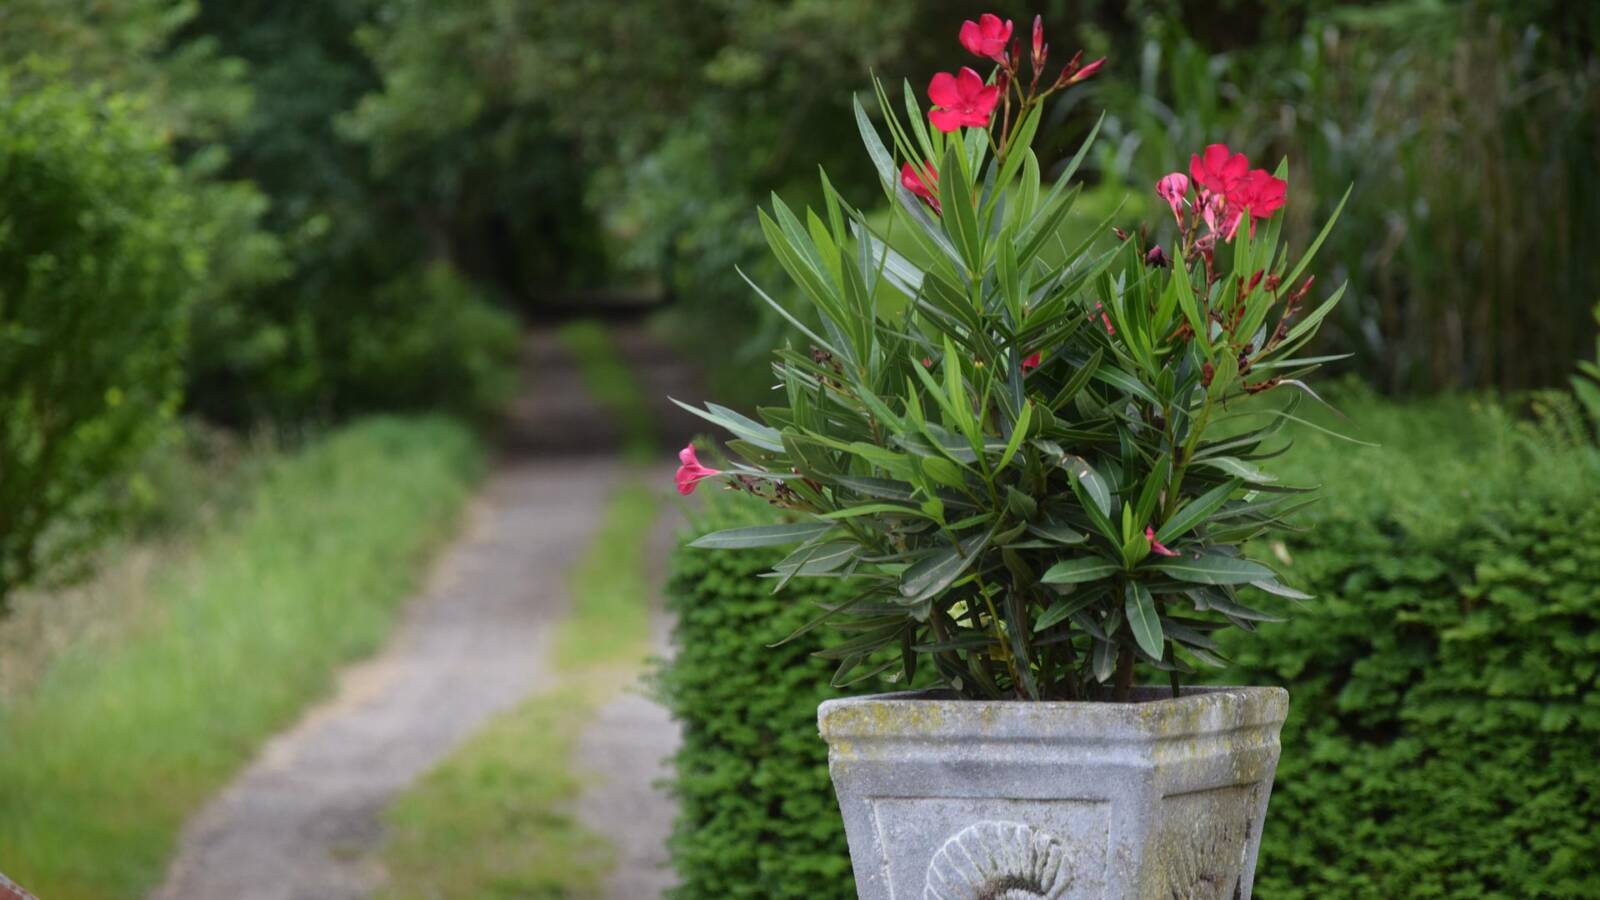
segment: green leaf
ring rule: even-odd
[[[1130,582],[1125,589],[1125,614],[1139,648],[1153,658],[1160,659],[1163,655],[1165,639],[1152,596],[1145,586],[1137,582]]]
[[[1215,592],[1190,592],[1191,598],[1195,600],[1197,608],[1204,610],[1209,609],[1237,619],[1264,622],[1282,622],[1287,620],[1280,616],[1256,610],[1238,603],[1227,597]]]
[[[1043,631],[1079,612],[1096,602],[1099,595],[1092,592],[1087,595],[1058,598],[1034,622],[1033,629],[1034,634]]]
[[[1029,532],[1044,538],[1054,543],[1066,545],[1073,545],[1083,543],[1088,539],[1088,535],[1068,526],[1054,522],[1047,522],[1038,524],[1031,524],[1027,527]]]
[[[1087,492],[1103,517],[1109,518],[1111,510],[1111,493],[1108,485],[1095,469],[1081,457],[1069,454],[1062,456],[1062,462]]]
[[[965,489],[967,485],[962,469],[958,464],[942,457],[929,456],[920,459],[922,472],[939,484],[960,489]]]
[[[1195,460],[1195,464],[1217,469],[1246,482],[1257,484],[1271,483],[1276,481],[1277,477],[1257,467],[1235,457],[1221,456]]]
[[[858,98],[852,97],[857,125],[864,144],[881,180],[891,191],[897,182],[892,156],[882,142]]]
[[[958,145],[953,141],[947,148],[939,172],[939,197],[945,225],[961,254],[968,272],[977,272],[982,266],[981,237],[970,190],[957,157],[960,152]]]
[[[974,562],[993,536],[995,530],[993,526],[984,534],[969,540],[963,547],[949,546],[941,549],[918,561],[902,574],[900,593],[907,603],[915,603],[936,595],[948,588]]]
[[[1238,487],[1239,481],[1230,480],[1191,500],[1182,507],[1157,530],[1156,539],[1164,544],[1168,544],[1187,533],[1223,506]]]
[[[1084,364],[1078,368],[1062,389],[1051,401],[1049,408],[1053,411],[1062,410],[1083,388],[1095,373],[1099,366],[1103,357],[1103,350],[1097,348]]]
[[[1094,647],[1092,663],[1094,676],[1098,682],[1105,683],[1114,675],[1116,661],[1116,649],[1114,644],[1106,640],[1097,640]]]
[[[996,471],[1003,470],[1010,462],[1016,453],[1030,426],[1034,407],[1032,401],[1028,401],[1024,405],[1021,413],[1013,428],[1011,436],[1000,458],[995,467]]]
[[[913,500],[915,488],[911,484],[900,481],[862,476],[837,476],[831,479],[837,485],[867,496],[890,500]]]
[[[859,506],[836,510],[822,515],[823,519],[836,520],[871,515],[896,515],[920,518],[933,518],[917,507],[910,507],[888,503],[872,503]]]
[[[1041,582],[1051,584],[1072,584],[1096,581],[1121,571],[1121,566],[1103,558],[1095,556],[1086,556],[1060,562],[1050,567],[1041,578]]]
[[[1251,585],[1267,593],[1293,600],[1309,600],[1314,599],[1313,595],[1308,594],[1285,585],[1274,579],[1264,579],[1250,582]]]
[[[754,526],[723,530],[704,535],[690,543],[691,547],[709,549],[742,549],[785,545],[812,539],[821,536],[834,528],[834,524],[807,522]]]
[[[860,545],[852,542],[830,542],[800,549],[773,567],[773,573],[790,577],[820,575],[832,572],[842,567],[858,556],[862,549]]]
[[[1028,116],[1015,130],[1010,145],[1012,152],[1005,161],[994,184],[993,195],[989,205],[991,209],[1024,162],[1044,110],[1044,105],[1040,104],[1033,109]]]
[[[738,413],[715,404],[707,404],[707,410],[702,410],[669,397],[674,404],[696,416],[721,427],[733,434],[765,450],[776,452],[783,452],[784,448],[781,441],[781,435],[777,430],[748,418]]]
[[[1216,553],[1207,553],[1197,556],[1186,556],[1163,559],[1146,567],[1184,582],[1216,585],[1247,584],[1258,580],[1275,579],[1276,575],[1271,569],[1249,560]]]

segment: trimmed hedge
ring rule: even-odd
[[[756,577],[784,556],[783,549],[726,553],[683,548],[674,555],[667,604],[676,617],[674,663],[661,673],[659,687],[683,727],[683,742],[676,758],[675,792],[681,807],[669,847],[680,879],[673,898],[799,898],[851,900],[855,895],[842,823],[827,771],[827,751],[816,726],[816,706],[839,693],[829,687],[834,665],[810,656],[828,636],[817,630],[779,647],[770,648],[816,614],[809,600],[848,599],[845,582],[814,579],[774,596],[768,581]],[[768,509],[744,496],[706,491],[705,507],[692,528],[697,533],[769,520]]]
[[[1317,438],[1288,465],[1333,486],[1326,503],[1306,516],[1307,532],[1282,536],[1281,550],[1317,599],[1256,641],[1232,640],[1238,667],[1228,678],[1290,687],[1292,700],[1256,887],[1264,898],[1397,897],[1506,897],[1593,898],[1600,892],[1600,604],[1600,460],[1591,452],[1530,445],[1495,412],[1448,401],[1425,409],[1372,411],[1387,433],[1383,450],[1351,453]],[[1430,446],[1434,434],[1458,444],[1441,454]]]
[[[1262,898],[1600,896],[1600,685],[1600,454],[1536,444],[1497,409],[1458,399],[1400,408],[1356,396],[1344,402],[1363,437],[1383,443],[1382,449],[1358,449],[1306,430],[1281,468],[1289,481],[1328,483],[1327,499],[1305,515],[1306,531],[1262,542],[1317,599],[1292,612],[1294,619],[1233,640],[1237,667],[1217,680],[1287,685],[1293,697],[1256,886]],[[845,843],[814,721],[815,705],[827,696],[827,664],[805,656],[824,638],[765,649],[807,618],[819,587],[842,597],[836,582],[797,583],[776,598],[754,576],[775,560],[770,553],[679,551],[670,595],[677,615],[679,658],[664,676],[670,702],[686,727],[676,781],[683,808],[671,852],[683,882],[677,897],[852,897]],[[766,514],[715,494],[697,531],[728,527]]]

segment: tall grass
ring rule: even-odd
[[[335,667],[378,646],[400,601],[415,587],[429,548],[448,535],[481,467],[481,452],[467,430],[439,419],[374,419],[353,425],[267,467],[238,511],[119,585],[141,612],[123,628],[61,649],[25,691],[0,703],[0,869],[50,900],[97,900],[140,896],[158,880],[183,820],[244,763],[263,739],[292,720],[306,703],[328,689]]]

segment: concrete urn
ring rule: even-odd
[[[1194,687],[1173,699],[1167,689],[1139,688],[1128,703],[981,701],[959,700],[935,693],[904,693],[831,700],[819,707],[819,730],[829,746],[830,771],[842,810],[859,897],[863,900],[1106,900],[1229,900],[1250,897],[1260,837],[1279,753],[1279,731],[1287,713],[1288,693],[1280,688]]]

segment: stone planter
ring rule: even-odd
[[[1279,753],[1279,732],[1287,711],[1288,693],[1280,688],[1188,688],[1176,699],[1164,688],[1140,688],[1131,703],[993,702],[955,700],[936,694],[901,693],[828,701],[819,708],[819,727],[830,748],[830,770],[843,814],[859,897],[865,900],[1017,900],[1036,897],[1135,900],[1197,900],[1250,898],[1261,831]]]

